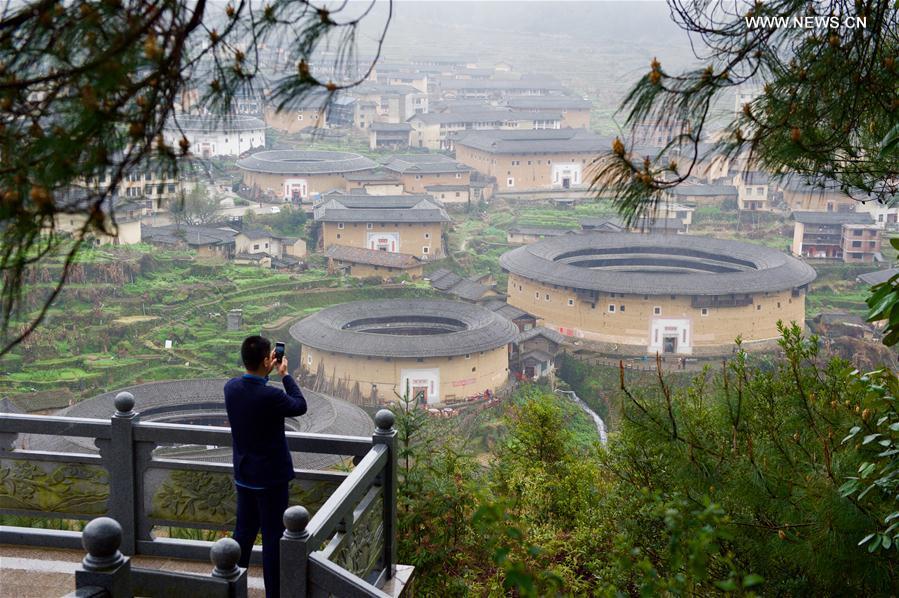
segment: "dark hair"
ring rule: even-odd
[[[241,348],[241,355],[243,363],[247,370],[255,371],[259,368],[265,358],[270,356],[271,352],[271,341],[261,336],[255,335],[246,338],[243,342]]]

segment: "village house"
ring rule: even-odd
[[[314,207],[314,220],[321,224],[321,245],[325,250],[333,244],[416,256],[424,260],[437,259],[445,255],[443,236],[445,226],[450,220],[443,208],[427,195],[372,196],[361,194],[335,194],[327,194],[325,199]]]
[[[539,326],[520,333],[513,343],[513,349],[510,358],[510,370],[528,380],[535,380],[552,375],[555,371],[555,361],[565,337],[558,332],[543,326]]]
[[[391,86],[409,86],[424,94],[426,99],[428,91],[428,75],[421,72],[409,72],[393,71],[386,69],[380,69],[376,74],[376,81],[380,83],[384,83]],[[426,101],[425,103],[425,112],[426,110]]]
[[[681,137],[681,136],[690,132],[690,126],[688,122],[684,121],[671,122],[663,121],[641,121],[636,123],[632,126],[630,140],[631,145],[639,147],[641,146],[659,149],[664,148]]]
[[[405,122],[412,116],[420,112],[427,112],[427,94],[409,85],[390,85],[379,83],[367,82],[351,90],[357,100],[354,118],[354,126],[359,129],[366,129],[374,122],[399,123]]]
[[[779,182],[779,187],[783,195],[784,201],[793,212],[801,211],[818,212],[843,212],[855,210],[860,203],[841,190],[835,181],[819,184],[811,183],[799,175],[789,175]]]
[[[773,209],[772,202],[774,191],[774,185],[766,173],[755,171],[737,173],[732,182],[737,190],[737,205],[739,211],[769,211]]]
[[[264,111],[264,118],[266,125],[274,130],[291,134],[310,128],[324,128],[327,123],[327,113],[328,99],[326,94],[310,93],[294,101],[287,107],[280,111],[276,111],[276,107],[272,105],[266,105]]]
[[[383,169],[398,176],[404,188],[407,193],[425,193],[427,186],[442,185],[470,186],[471,168],[467,165],[442,154],[401,154],[392,156],[383,164]]]
[[[466,131],[475,130],[512,129],[517,130],[540,129],[557,129],[562,127],[562,117],[559,111],[535,111],[513,110],[506,108],[481,107],[477,109],[454,110],[437,113],[420,114],[410,118],[409,123],[412,127],[411,144],[416,147],[421,147],[434,150],[453,151],[456,137]]]
[[[446,98],[490,99],[499,100],[520,96],[540,96],[563,95],[566,90],[559,82],[553,79],[538,77],[525,77],[516,80],[496,79],[483,80],[479,79],[443,79],[437,82],[436,87],[441,97]]]
[[[235,237],[235,253],[240,254],[257,254],[264,253],[277,258],[287,257],[302,258],[306,255],[306,244],[304,239],[276,234],[263,229],[249,228],[240,231]]]
[[[666,191],[666,195],[672,200],[681,203],[696,205],[720,205],[727,201],[733,201],[735,206],[738,197],[737,188],[733,185],[695,184],[683,183]]]
[[[569,234],[575,234],[579,231],[572,229],[566,229],[542,227],[524,226],[516,226],[510,227],[507,231],[507,243],[511,245],[522,245],[527,244],[551,237],[561,236]]]
[[[592,102],[588,100],[569,96],[513,96],[506,99],[503,103],[513,110],[532,112],[557,112],[561,115],[563,127],[574,128],[590,128],[590,115],[592,108]]]
[[[509,304],[502,298],[493,298],[480,303],[486,308],[504,317],[514,323],[520,332],[532,329],[536,326],[537,318],[533,315],[527,312]]]
[[[601,232],[606,233],[627,232],[627,228],[622,220],[616,217],[585,217],[578,220],[583,232]]]
[[[501,130],[469,132],[456,141],[456,159],[488,176],[495,177],[499,192],[560,189],[586,189],[588,184],[586,172],[588,167],[600,152],[605,151],[611,146],[609,141],[585,129],[561,129],[557,130],[507,131]]]
[[[495,288],[495,282],[490,284],[481,281],[463,277],[445,268],[440,268],[430,273],[427,277],[434,289],[459,299],[475,303],[493,299],[499,296]]]
[[[881,241],[881,231],[870,214],[847,212],[802,212],[793,212],[794,228],[791,251],[794,255],[818,259],[840,260],[847,263],[870,263],[880,259]]]
[[[229,228],[219,228],[212,226],[198,226],[182,224],[172,224],[156,227],[141,226],[142,241],[158,247],[169,249],[189,248],[197,252],[197,256],[230,259],[235,255],[235,238],[238,232]]]
[[[347,182],[348,191],[352,193],[361,192],[371,195],[400,195],[404,193],[404,188],[399,176],[395,173],[379,167],[371,170],[349,173],[345,174],[344,178]]]
[[[146,204],[142,201],[133,201],[114,195],[106,199],[103,205],[104,217],[104,227],[112,234],[107,234],[93,230],[88,231],[86,238],[100,245],[127,245],[141,243],[141,219],[146,211]],[[89,217],[85,211],[80,211],[76,213],[57,213],[54,218],[53,224],[54,232],[66,235],[77,235],[85,226]],[[88,202],[88,196],[86,190],[78,187],[71,187],[64,191],[59,199],[69,205],[75,205],[81,202]],[[109,204],[113,206],[112,210],[108,209]]]
[[[857,212],[870,214],[875,221],[877,225],[881,230],[896,231],[899,227],[899,202],[895,201],[889,201],[883,202],[873,199],[864,202],[856,201],[855,211]]]
[[[369,148],[372,150],[398,150],[409,149],[412,126],[408,123],[390,123],[374,122],[369,127]]]
[[[117,194],[120,198],[130,201],[144,200],[146,204],[146,211],[149,213],[168,209],[172,202],[180,199],[186,191],[185,183],[193,178],[187,164],[183,164],[181,169],[177,172],[169,165],[151,161],[139,166],[134,167],[124,174],[117,187]],[[96,176],[86,178],[83,182],[83,186],[99,191],[106,189],[112,182],[112,174],[108,172],[103,172]]]
[[[425,191],[430,194],[436,199],[440,200],[444,204],[469,204],[472,199],[472,187],[467,185],[440,184],[442,185],[429,185],[425,187]]]
[[[393,279],[403,275],[413,279],[421,278],[423,274],[423,262],[413,255],[342,245],[330,245],[325,251],[328,261],[328,273],[344,272],[350,276],[360,278],[378,277],[384,280]]]
[[[163,138],[169,146],[177,148],[183,137],[190,143],[190,154],[204,159],[216,156],[239,156],[252,149],[265,146],[266,123],[260,119],[252,116],[238,115],[223,116],[219,115],[197,115],[177,114],[169,121],[163,130]]]

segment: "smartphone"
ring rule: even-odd
[[[285,353],[285,343],[281,342],[275,342],[275,359],[277,363],[281,363],[283,357]]]

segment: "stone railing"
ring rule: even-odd
[[[231,464],[175,458],[178,452],[170,446],[230,447],[231,435],[227,428],[140,421],[132,394],[124,392],[115,397],[115,412],[109,420],[0,413],[0,511],[5,523],[15,518],[31,519],[30,526],[0,525],[0,544],[82,549],[82,532],[43,528],[39,525],[45,520],[87,521],[106,515],[121,527],[118,550],[125,554],[209,561],[213,542],[174,537],[201,533],[190,530],[211,530],[212,535],[232,528],[235,509]],[[291,507],[285,514],[286,533],[282,541],[282,594],[294,596],[319,595],[386,596],[379,588],[394,576],[396,563],[396,436],[393,413],[382,409],[375,417],[377,428],[371,438],[287,432],[291,452],[335,455],[355,464],[350,471],[297,469],[291,492]],[[21,436],[38,448],[63,444],[67,450],[35,450],[17,446]],[[261,548],[256,546],[250,561],[261,563]],[[90,442],[100,451],[70,449]]]

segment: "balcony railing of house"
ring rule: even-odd
[[[133,395],[123,392],[115,397],[115,412],[109,420],[0,413],[0,513],[7,523],[18,518],[30,519],[30,526],[0,525],[1,544],[89,550],[76,580],[87,597],[87,587],[101,588],[97,596],[143,595],[148,596],[180,595],[193,588],[198,595],[246,595],[246,574],[236,568],[235,542],[227,538],[214,542],[174,537],[231,530],[235,506],[231,464],[167,457],[173,452],[156,450],[167,445],[223,447],[232,445],[228,428],[140,421]],[[382,589],[396,572],[396,434],[393,413],[383,409],[375,415],[376,430],[370,438],[287,432],[291,452],[335,455],[355,465],[349,471],[297,469],[291,492],[291,505],[284,515],[286,530],[281,542],[281,593],[285,596],[389,596]],[[116,553],[196,560],[217,563],[212,577],[135,569],[129,573]],[[17,447],[19,435],[51,436],[60,441],[71,438],[92,439],[100,453],[35,450]],[[78,532],[39,527],[48,520],[87,521],[97,519]],[[261,564],[261,549],[256,547],[250,561]]]

